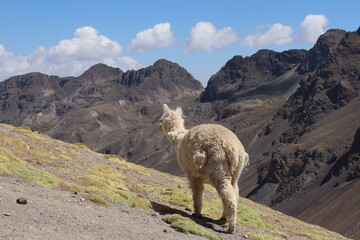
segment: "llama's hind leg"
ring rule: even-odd
[[[231,184],[233,188],[233,191],[235,195],[236,202],[236,206],[237,206],[239,197],[239,190],[237,182],[237,180],[233,180],[232,179]],[[227,217],[226,208],[224,207],[222,215],[221,220],[224,220],[225,218],[225,221]],[[229,188],[231,189],[230,185]]]
[[[216,188],[222,200],[223,204],[223,218],[226,218],[228,223],[228,232],[230,233],[234,233],[235,231],[237,212],[237,205],[238,201],[237,198],[238,194],[235,192],[235,188],[234,187],[229,179],[224,179]]]
[[[193,194],[194,209],[194,213],[193,215],[198,218],[202,217],[201,213],[202,207],[202,200],[204,188],[204,181],[202,178],[192,177],[194,178],[189,178],[190,186],[191,189]]]

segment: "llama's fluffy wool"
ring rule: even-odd
[[[242,171],[248,163],[249,159],[247,154],[243,146],[235,134],[223,126],[214,124],[202,124],[194,127],[189,130],[185,130],[181,107],[173,111],[164,103],[164,112],[160,126],[161,131],[170,141],[177,154],[178,163],[189,179],[191,189],[193,193],[195,216],[201,216],[203,188],[204,181],[209,181],[217,190],[223,202],[223,218],[226,218],[229,224],[228,232],[234,232],[235,228],[237,211],[237,206],[239,194],[238,189],[238,180]]]

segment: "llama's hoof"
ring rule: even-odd
[[[235,233],[235,228],[228,228],[226,232],[227,233],[231,234]]]
[[[220,224],[225,225],[227,221],[227,219],[222,217],[220,218],[216,221]]]
[[[193,213],[192,216],[193,217],[199,219],[203,217],[202,214],[197,213]]]

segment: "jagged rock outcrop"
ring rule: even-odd
[[[336,177],[342,174],[346,176],[343,177],[344,180],[349,181],[359,178],[360,178],[360,128],[358,128],[355,134],[354,139],[352,143],[349,151],[348,151],[342,156],[338,159],[325,177],[321,183],[322,184],[323,184],[329,181],[332,177]],[[340,184],[338,180],[336,184]]]

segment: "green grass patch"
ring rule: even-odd
[[[200,226],[197,224],[192,220],[186,217],[184,217],[178,214],[174,214],[170,215],[167,215],[162,218],[166,223],[170,224],[171,227],[183,233],[188,234],[192,234],[202,236],[208,239],[215,240],[221,240],[222,238]]]
[[[248,226],[258,229],[259,229],[271,232],[278,234],[282,234],[275,227],[267,223],[262,219],[261,214],[261,213],[254,208],[241,204],[238,205],[237,224],[238,226],[246,228]]]
[[[72,144],[75,146],[88,151],[92,151],[86,144],[80,143],[74,143],[76,144]]]
[[[104,206],[108,206],[108,204],[106,200],[102,197],[98,195],[94,194],[86,193],[88,194],[84,194],[84,197],[88,199],[98,205]]]
[[[191,193],[181,188],[175,187],[167,187],[169,188],[161,187],[145,187],[145,188],[149,194],[150,193],[153,197],[161,199],[167,202],[169,202],[175,205],[191,209],[193,206],[193,202]]]
[[[0,173],[12,175],[19,178],[32,183],[36,184],[40,186],[52,188],[56,188],[62,180],[53,174],[41,169],[34,167],[26,162],[22,161],[14,155],[9,150],[4,148],[0,148]]]
[[[35,132],[32,131],[30,127],[24,126],[19,126],[21,127],[16,127],[14,128],[15,132],[22,134],[26,136],[37,138],[39,138],[41,135],[39,133]]]
[[[114,162],[120,163],[124,163],[125,161],[124,159],[119,156],[115,154],[106,154],[108,155],[104,155],[107,160]]]
[[[120,204],[126,206],[131,207],[135,207],[141,209],[150,209],[150,201],[144,198],[138,196],[134,193],[130,191],[126,184],[124,180],[125,176],[116,171],[112,166],[103,165],[99,164],[94,165],[89,167],[84,170],[84,176],[77,177],[73,179],[80,185],[84,187],[84,191],[87,193],[100,195],[105,198],[109,200]]]

